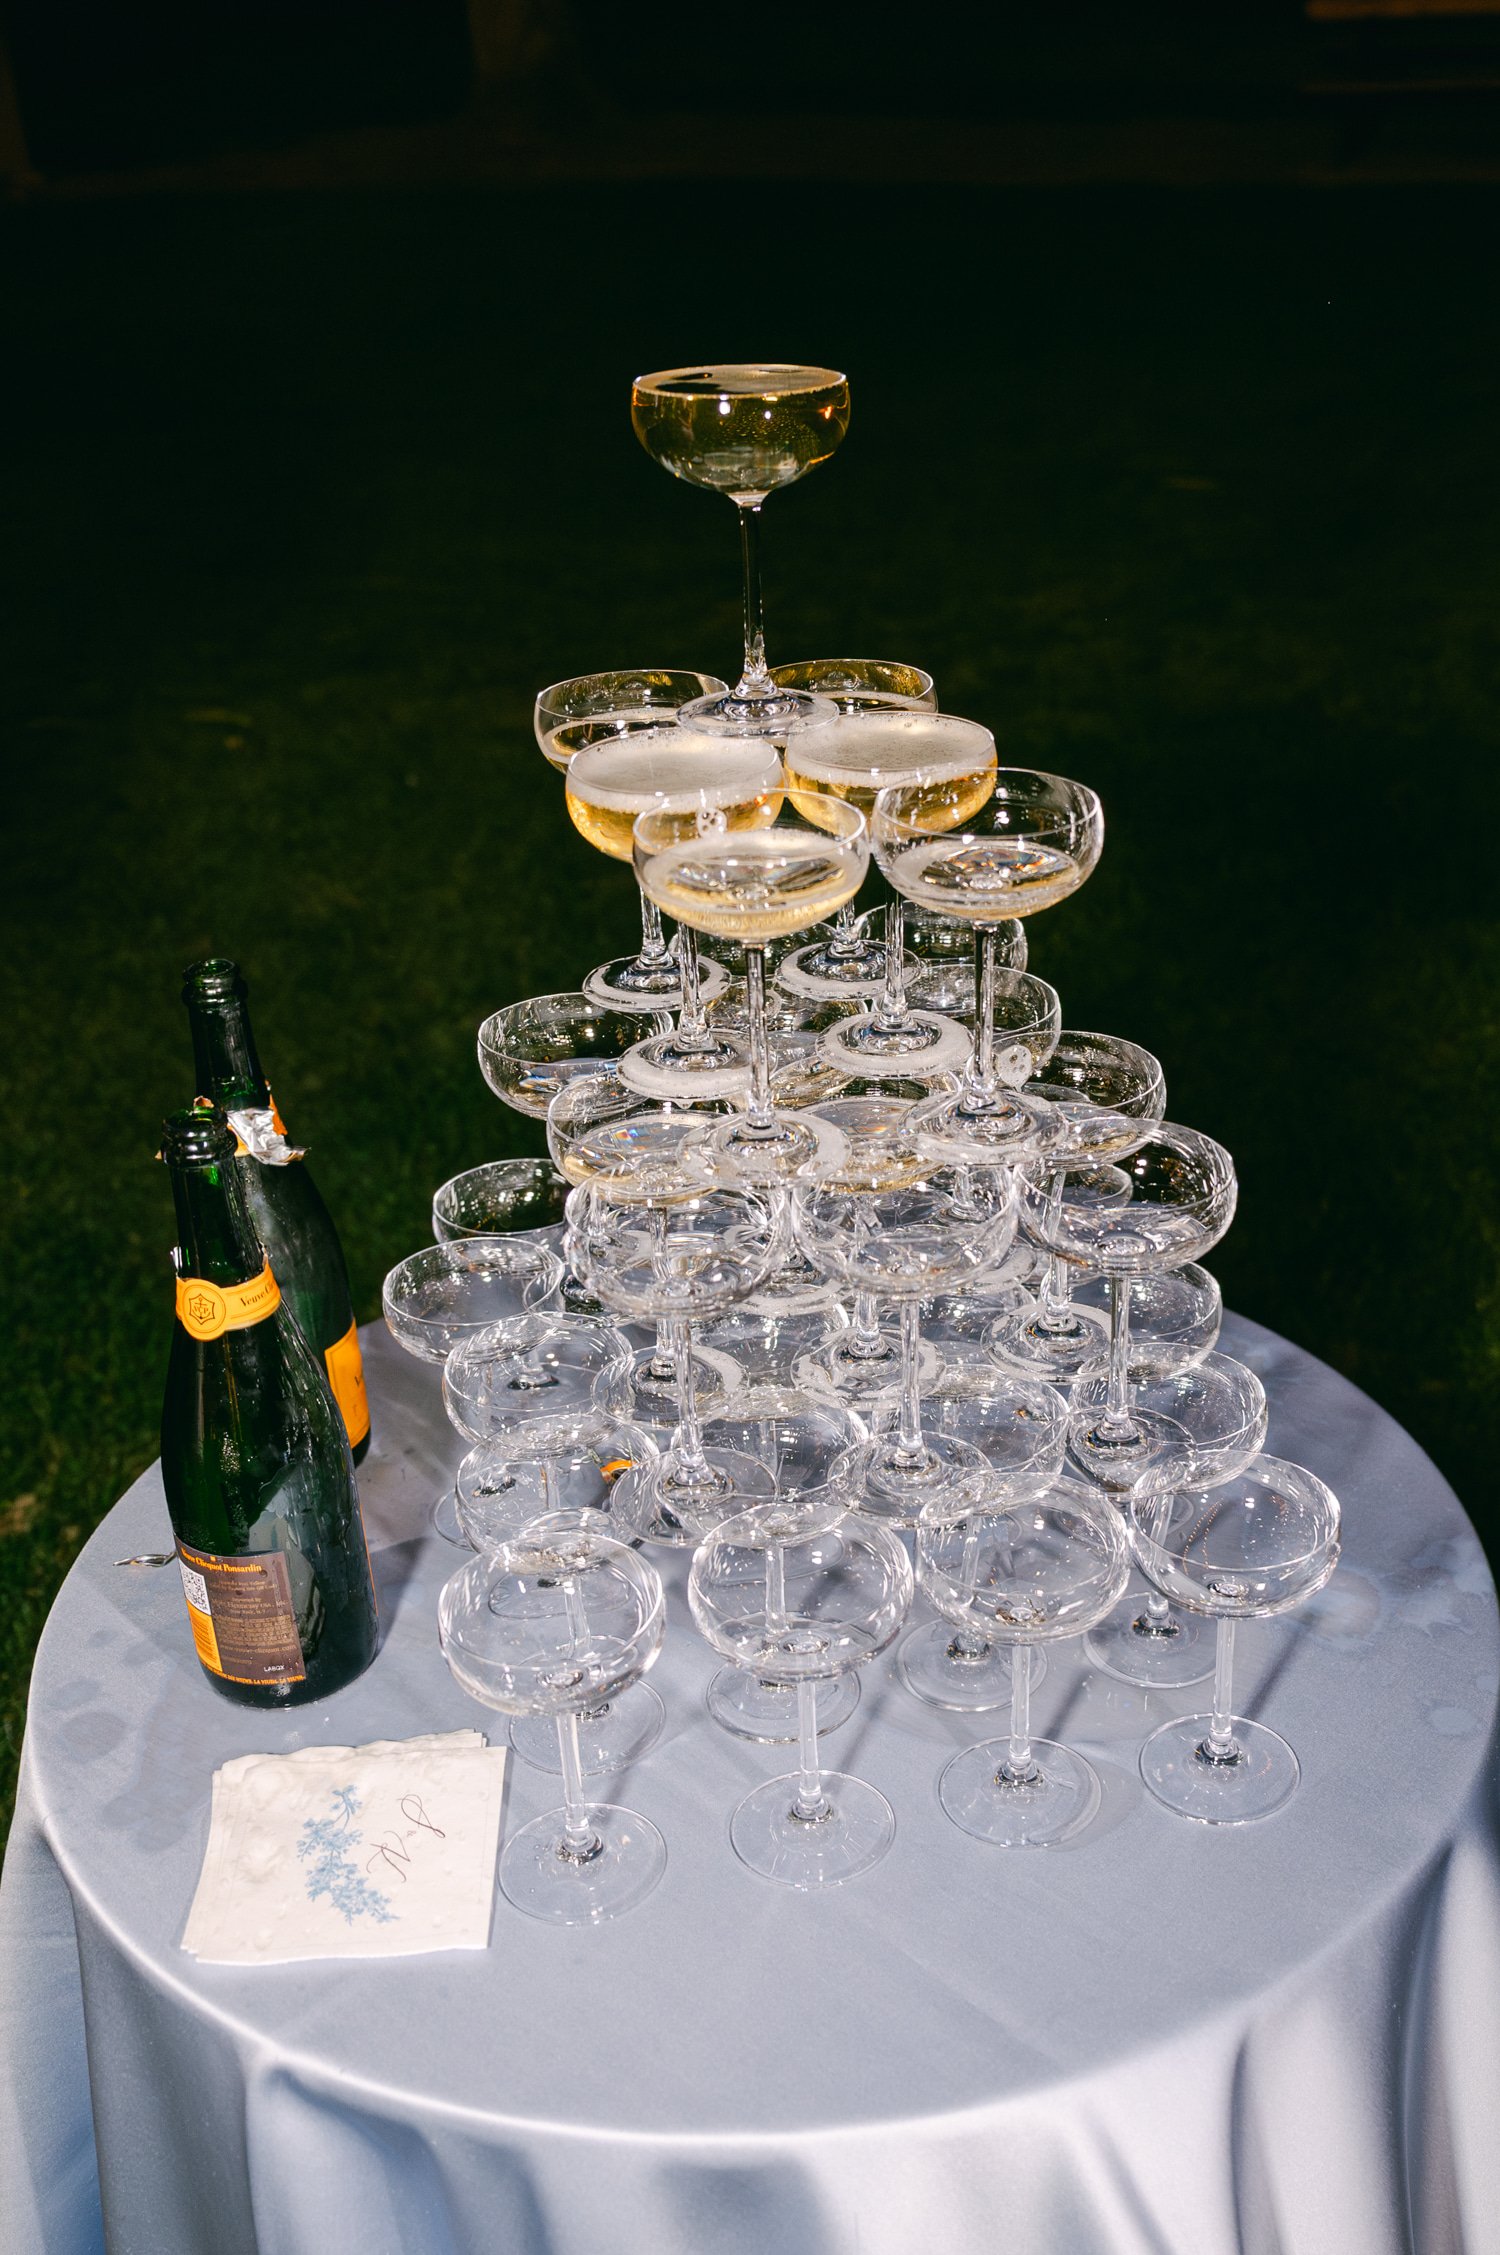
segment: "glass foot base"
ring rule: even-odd
[[[626,1687],[596,1712],[579,1715],[577,1726],[582,1777],[587,1778],[612,1774],[629,1767],[654,1745],[663,1727],[665,1709],[659,1696],[648,1684],[637,1682]],[[515,1753],[532,1766],[557,1777],[562,1773],[555,1720],[549,1715],[516,1716],[508,1736]]]
[[[725,1122],[715,1133],[709,1148],[736,1178],[750,1184],[768,1185],[796,1178],[811,1180],[835,1169],[847,1149],[846,1139],[832,1123],[808,1114],[777,1111],[769,1129],[757,1133],[744,1118]]]
[[[881,993],[885,978],[885,947],[857,934],[859,944],[849,952],[840,951],[833,939],[826,939],[799,948],[785,958],[775,973],[775,985],[790,995],[821,1000],[860,999]]]
[[[433,1532],[446,1542],[467,1549],[471,1547],[457,1516],[457,1498],[454,1490],[450,1488],[431,1505],[429,1522]]]
[[[555,1809],[523,1826],[509,1841],[499,1861],[499,1880],[505,1897],[525,1914],[554,1923],[580,1926],[601,1924],[634,1908],[658,1884],[666,1865],[666,1850],[661,1835],[648,1820],[629,1810],[594,1804],[586,1811],[594,1842],[592,1854],[577,1859],[565,1850],[563,1809]]]
[[[1068,1448],[1069,1463],[1090,1482],[1115,1494],[1171,1486],[1175,1469],[1184,1466],[1192,1454],[1189,1436],[1177,1422],[1159,1413],[1131,1412],[1129,1429],[1116,1436],[1096,1407],[1075,1412],[1069,1427]]]
[[[1300,1766],[1294,1751],[1280,1736],[1263,1725],[1236,1716],[1230,1721],[1236,1757],[1224,1762],[1211,1757],[1207,1748],[1210,1715],[1180,1717],[1159,1728],[1142,1746],[1139,1759],[1141,1778],[1156,1799],[1179,1815],[1210,1824],[1239,1824],[1271,1815],[1288,1801],[1300,1780]]]
[[[888,1432],[875,1446],[865,1470],[863,1496],[857,1508],[864,1514],[896,1527],[914,1528],[926,1503],[947,1491],[965,1472],[986,1470],[989,1461],[978,1447],[945,1433],[923,1431],[923,1448],[915,1461],[908,1459]]]
[[[838,1773],[823,1774],[824,1815],[806,1820],[794,1813],[799,1780],[795,1774],[772,1779],[749,1794],[735,1809],[730,1826],[731,1844],[742,1862],[761,1876],[801,1890],[841,1883],[868,1869],[887,1851],[895,1834],[895,1817],[883,1795],[864,1781]]]
[[[1050,1327],[1034,1299],[1004,1316],[991,1329],[986,1342],[994,1359],[1004,1369],[1065,1386],[1082,1374],[1096,1371],[1102,1353],[1107,1353],[1108,1327],[1099,1317],[1073,1310],[1061,1328]]]
[[[1025,1779],[1011,1779],[1005,1773],[1010,1741],[998,1739],[968,1748],[947,1765],[939,1780],[939,1799],[946,1813],[959,1828],[980,1840],[1004,1847],[1044,1847],[1058,1844],[1079,1834],[1096,1815],[1103,1795],[1094,1767],[1072,1749],[1044,1740],[1031,1741],[1031,1773]]]
[[[1084,1650],[1089,1660],[1115,1679],[1150,1688],[1180,1686],[1204,1680],[1214,1673],[1214,1641],[1203,1622],[1170,1603],[1164,1619],[1149,1613],[1145,1596],[1129,1595],[1084,1637]]]
[[[736,1737],[767,1744],[794,1744],[798,1738],[797,1696],[795,1687],[767,1684],[745,1669],[726,1665],[713,1677],[704,1700],[713,1719]],[[838,1728],[852,1716],[860,1702],[860,1686],[858,1676],[848,1672],[832,1682],[820,1684],[817,1705],[818,1732],[820,1737]]]
[[[952,1166],[998,1164],[1027,1159],[1048,1149],[1060,1139],[1064,1131],[1059,1113],[1045,1101],[1002,1087],[984,1100],[968,1089],[933,1097],[914,1109],[908,1122],[912,1131],[939,1162]]]
[[[749,1051],[723,1036],[715,1036],[706,1047],[688,1048],[680,1045],[675,1032],[657,1034],[624,1052],[615,1065],[620,1081],[638,1093],[659,1098],[686,1100],[738,1094],[748,1089],[750,1078]]]
[[[677,965],[670,957],[663,963],[652,965],[639,956],[613,960],[589,972],[582,983],[582,993],[600,1006],[621,1014],[664,1014],[676,1012],[682,1005],[682,988]],[[700,970],[700,999],[707,1005],[726,989],[729,980],[720,966],[703,965]]]
[[[774,1478],[757,1459],[734,1449],[709,1447],[704,1452],[708,1471],[700,1482],[690,1487],[678,1477],[667,1459],[645,1471],[634,1469],[621,1476],[611,1498],[611,1515],[629,1532],[627,1537],[667,1547],[693,1547],[723,1518],[775,1493]]]
[[[936,1013],[908,1010],[897,1026],[884,1026],[875,1012],[861,1013],[825,1030],[819,1041],[822,1056],[843,1068],[872,1075],[884,1072],[917,1082],[944,1078],[961,1070],[970,1056],[971,1040],[963,1028]]]
[[[901,1354],[898,1334],[881,1332],[880,1351],[866,1355],[857,1351],[854,1333],[850,1329],[820,1352],[800,1358],[792,1368],[796,1383],[814,1392],[831,1393],[852,1406],[870,1403],[898,1388],[901,1371]],[[918,1349],[918,1382],[925,1392],[937,1381],[941,1366],[939,1353],[923,1338]]]
[[[665,1368],[656,1347],[638,1349],[627,1363],[605,1374],[599,1383],[595,1400],[612,1415],[657,1432],[674,1430],[679,1416],[677,1387],[669,1356]],[[695,1339],[692,1356],[695,1404],[700,1418],[717,1414],[741,1385],[741,1369],[729,1355],[704,1346]]]
[[[808,727],[838,720],[839,708],[832,699],[778,687],[757,694],[742,685],[733,690],[693,700],[678,708],[676,721],[692,729],[735,736],[786,737]]]
[[[1011,1697],[1013,1645],[986,1643],[976,1656],[963,1651],[961,1634],[949,1621],[939,1619],[926,1624],[905,1637],[897,1653],[896,1667],[907,1689],[927,1704],[955,1711],[981,1712],[1007,1705]],[[1031,1686],[1034,1690],[1046,1673],[1046,1656],[1042,1647],[1034,1647],[1031,1660]]]

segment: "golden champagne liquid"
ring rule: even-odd
[[[1033,839],[998,837],[952,841],[941,837],[881,853],[881,864],[894,887],[922,906],[975,923],[992,923],[1008,917],[1022,918],[1052,906],[1078,888],[1088,872],[1072,855]]]
[[[659,372],[636,379],[632,392],[632,423],[647,452],[674,476],[750,504],[800,477],[831,456],[843,439],[849,420],[849,386],[839,371],[779,364],[724,364]]]
[[[832,842],[822,851],[803,834],[791,844],[785,832],[751,830],[738,837],[693,837],[667,846],[637,862],[643,888],[660,909],[696,930],[755,944],[794,934],[827,917],[855,896],[864,873],[864,853]]]
[[[566,771],[565,805],[576,829],[592,846],[616,859],[631,860],[636,816],[650,809],[681,817],[681,835],[694,835],[700,812],[719,816],[732,832],[774,823],[782,803],[782,773],[776,753],[763,743],[695,735],[690,730],[671,727],[592,745],[575,754]]]
[[[880,791],[893,786],[911,786],[902,814],[916,824],[943,814],[942,829],[961,827],[992,797],[997,769],[996,749],[989,731],[976,723],[928,712],[884,709],[848,712],[832,727],[811,729],[789,739],[785,764],[787,788],[803,818],[825,827],[819,802],[831,797],[846,801],[868,816]],[[930,794],[919,787],[930,782]]]

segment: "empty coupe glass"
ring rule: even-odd
[[[518,1158],[490,1162],[452,1177],[434,1194],[432,1209],[434,1237],[441,1241],[488,1235],[538,1235],[553,1250],[556,1228],[563,1220],[568,1185],[546,1159]]]
[[[653,1665],[661,1649],[666,1611],[660,1576],[637,1552],[598,1534],[546,1531],[471,1560],[446,1583],[438,1601],[442,1652],[457,1683],[483,1704],[513,1717],[542,1716],[554,1719],[565,1805],[514,1831],[499,1860],[500,1885],[508,1900],[532,1916],[567,1925],[597,1925],[632,1908],[656,1885],[666,1864],[666,1849],[656,1828],[635,1812],[586,1800],[579,1757],[578,1717],[617,1697]]]
[[[486,1235],[435,1244],[407,1257],[385,1276],[382,1293],[384,1317],[393,1336],[406,1351],[426,1361],[442,1363],[454,1345],[473,1336],[499,1320],[535,1307],[555,1292],[563,1273],[562,1263],[548,1247],[532,1239]]]
[[[1031,1650],[1037,1644],[1079,1635],[1111,1608],[1128,1578],[1128,1551],[1119,1513],[1110,1503],[1056,1491],[1020,1503],[996,1496],[993,1476],[980,1474],[924,1510],[917,1537],[919,1583],[935,1607],[959,1628],[1017,1646],[1012,1672],[1010,1737],[973,1746],[950,1761],[939,1780],[939,1799],[950,1818],[971,1836],[1005,1847],[1048,1846],[1076,1836],[1097,1812],[1102,1792],[1093,1766],[1071,1748],[1032,1737],[1030,1728]]]
[[[1327,1485],[1300,1466],[1264,1454],[1232,1480],[1203,1491],[1132,1498],[1127,1512],[1130,1538],[1137,1562],[1150,1580],[1175,1603],[1217,1620],[1213,1712],[1175,1718],[1150,1735],[1140,1751],[1140,1772],[1152,1795],[1177,1813],[1206,1823],[1234,1824],[1262,1817],[1283,1806],[1301,1775],[1296,1754],[1275,1731],[1232,1712],[1232,1675],[1236,1621],[1288,1612],[1315,1594],[1333,1573],[1340,1553],[1340,1506]]]
[[[731,1817],[730,1837],[737,1856],[760,1875],[800,1889],[841,1883],[868,1868],[889,1848],[896,1824],[889,1805],[877,1789],[852,1776],[822,1773],[818,1748],[817,1686],[869,1661],[891,1643],[911,1602],[912,1567],[898,1536],[853,1514],[840,1515],[837,1506],[779,1498],[728,1520],[699,1546],[689,1578],[689,1601],[698,1630],[734,1667],[762,1681],[783,1683],[797,1693],[799,1772],[763,1783],[742,1800]]]

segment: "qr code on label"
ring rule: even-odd
[[[187,1603],[197,1611],[207,1614],[211,1612],[206,1581],[200,1573],[188,1567],[186,1563],[179,1559],[179,1566]]]

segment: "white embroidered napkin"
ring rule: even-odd
[[[204,1961],[229,1964],[275,1964],[316,1957],[391,1956],[488,1945],[506,1754],[468,1730],[349,1748],[307,1748],[286,1756],[249,1755],[230,1762],[214,1773],[209,1841],[181,1947]]]

